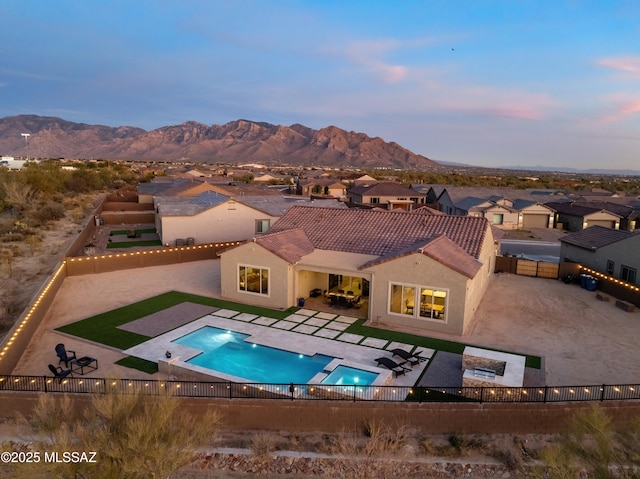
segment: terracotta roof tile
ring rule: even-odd
[[[256,243],[290,263],[296,263],[304,256],[314,251],[314,245],[310,242],[303,229],[299,228],[269,234],[260,237],[255,240]]]
[[[270,230],[274,233],[299,228],[304,230],[314,248],[382,256],[396,253],[420,241],[427,241],[443,234],[473,258],[479,258],[483,241],[488,230],[488,223],[486,219],[466,216],[445,216],[428,214],[419,211],[411,213],[380,210],[313,208],[302,206],[294,206]]]

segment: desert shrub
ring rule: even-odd
[[[13,242],[21,242],[24,240],[25,236],[24,234],[17,232],[8,232],[1,235],[0,236],[0,242],[6,243]]]
[[[267,432],[260,432],[253,435],[251,441],[250,448],[253,454],[258,457],[265,458],[269,456],[277,449],[278,439],[275,435]]]
[[[64,206],[58,203],[49,202],[34,211],[29,215],[40,223],[45,223],[51,221],[56,221],[63,218],[65,214],[65,210]]]

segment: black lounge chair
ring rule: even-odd
[[[54,365],[50,364],[47,366],[54,376],[54,377],[58,378],[61,383],[64,378],[65,378],[72,375],[72,371],[69,369],[64,370],[61,366],[55,367]]]
[[[67,351],[63,343],[58,343],[55,348],[56,353],[59,359],[59,364],[64,362],[66,367],[69,368],[69,361],[76,359],[76,355],[75,351],[68,350]]]
[[[426,361],[427,358],[420,356],[419,353],[413,354],[405,350],[398,348],[389,351],[394,355],[392,356],[397,356],[408,362],[412,365],[418,365],[422,361]]]
[[[411,369],[405,367],[389,358],[382,357],[375,360],[380,367],[381,365],[394,372],[395,377],[405,374],[407,371],[411,371]]]

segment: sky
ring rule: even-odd
[[[538,166],[640,170],[640,3],[636,0],[469,0],[367,1],[331,0],[298,1],[194,0],[3,0],[0,4],[0,117],[25,114],[59,117],[69,121],[112,126],[135,126],[148,130],[193,120],[210,125],[242,119],[285,125],[298,123],[317,129],[332,125],[391,141],[433,160],[491,167]]]

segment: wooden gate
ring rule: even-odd
[[[557,279],[558,278],[559,264],[557,263],[540,262],[522,259],[517,260],[516,274],[537,277]]]

